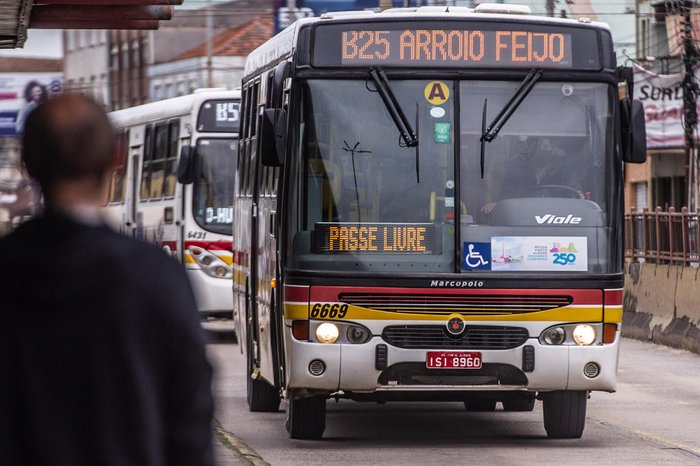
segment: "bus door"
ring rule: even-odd
[[[130,149],[130,157],[128,177],[130,187],[128,191],[124,212],[125,232],[127,236],[138,237],[137,204],[138,189],[139,185],[140,163],[140,156],[141,146]]]

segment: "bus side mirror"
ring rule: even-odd
[[[286,132],[286,114],[285,110],[278,108],[265,109],[262,120],[262,125],[259,143],[262,165],[272,167],[278,167],[283,165],[285,152]]]
[[[627,106],[623,101],[621,106],[622,148],[623,161],[629,163],[644,163],[646,160],[646,154],[647,150],[646,143],[646,131],[644,110],[642,102],[635,100],[631,100]]]
[[[197,153],[195,149],[190,146],[182,146],[177,171],[177,181],[183,184],[190,184],[194,182],[195,178],[195,170],[197,162]]]

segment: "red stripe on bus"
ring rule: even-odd
[[[590,289],[501,289],[479,288],[461,289],[430,287],[432,288],[403,288],[381,287],[344,287],[312,286],[310,296],[310,302],[337,302],[339,293],[391,293],[424,295],[428,294],[466,296],[472,295],[477,296],[486,294],[491,295],[530,296],[571,296],[575,305],[602,305],[602,290]]]
[[[206,250],[232,251],[232,241],[218,241],[214,242],[198,241],[185,241],[185,247],[186,249],[192,246],[200,247]]]
[[[177,251],[177,241],[161,241],[161,247],[165,247],[166,246],[170,248],[171,250],[176,251]]]
[[[284,301],[303,302],[309,302],[309,286],[303,286],[285,285],[284,290]]]
[[[613,290],[604,290],[605,303],[607,306],[622,305],[624,297],[624,290],[620,289]]]

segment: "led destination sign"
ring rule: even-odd
[[[511,23],[412,23],[373,23],[358,25],[335,25],[319,26],[316,30],[314,56],[314,66],[401,66],[486,67],[570,68],[599,69],[600,60],[597,54],[597,35],[596,30]]]
[[[429,254],[433,252],[434,246],[434,228],[432,224],[393,224],[365,223],[360,224],[342,223],[315,223],[314,249],[315,253],[354,253]]]
[[[200,109],[197,122],[197,130],[201,132],[236,132],[239,130],[240,116],[240,101],[216,100],[209,100],[204,103]]]

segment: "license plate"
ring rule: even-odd
[[[428,352],[426,358],[426,367],[430,369],[480,369],[482,366],[481,352]]]

